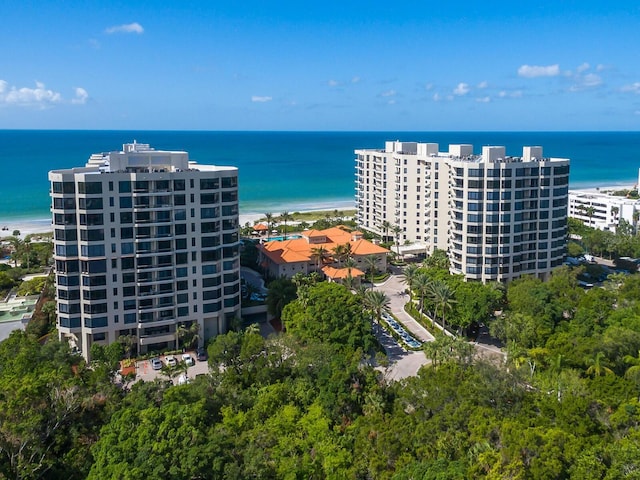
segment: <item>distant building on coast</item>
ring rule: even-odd
[[[356,149],[356,192],[357,222],[361,227],[392,241],[397,233],[401,244],[409,243],[405,250],[429,254],[436,248],[447,251],[453,274],[463,274],[468,280],[495,281],[508,281],[526,274],[546,278],[553,268],[562,264],[566,248],[569,159],[543,158],[542,147],[524,147],[522,157],[508,156],[503,146],[483,146],[481,155],[473,154],[473,145],[449,145],[449,152],[441,152],[437,143],[387,141],[384,149]]]
[[[615,232],[622,219],[635,228],[637,228],[640,215],[640,200],[612,194],[607,191],[602,191],[591,189],[586,190],[569,190],[569,216],[579,220],[585,225],[602,230],[607,230]]]
[[[58,322],[59,335],[81,351],[89,359],[91,346],[96,343],[106,345],[115,342],[121,336],[132,335],[140,353],[176,348],[178,327],[199,324],[200,342],[227,331],[230,321],[240,313],[240,277],[238,223],[238,173],[236,168],[201,165],[189,160],[188,153],[176,151],[156,151],[148,145],[135,143],[123,145],[123,150],[91,155],[86,167],[49,171],[51,187]]]

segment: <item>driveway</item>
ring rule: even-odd
[[[385,373],[385,378],[389,380],[399,380],[411,376],[415,376],[421,367],[431,363],[422,351],[409,351],[404,349],[384,328],[380,328],[376,336],[386,352],[389,363],[388,367],[377,367]],[[409,297],[404,292],[407,287],[402,281],[402,276],[398,274],[393,274],[382,284],[374,285],[374,289],[385,293],[390,301],[389,310],[406,328],[413,336],[423,342],[433,341],[434,337],[423,327],[404,311],[404,305],[409,301]]]

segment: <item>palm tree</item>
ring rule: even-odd
[[[120,335],[116,340],[123,345],[125,355],[126,355],[127,359],[131,359],[131,354],[133,350],[133,346],[136,345],[136,336],[130,335]]]
[[[350,243],[343,244],[334,246],[333,252],[338,261],[338,262],[341,267],[344,262],[352,258],[352,248]]]
[[[292,219],[293,218],[289,213],[288,211],[285,211],[281,213],[280,218],[283,222],[284,223],[283,238],[285,241],[287,238],[287,221]]]
[[[394,236],[395,234],[396,244],[397,256],[400,257],[400,248],[399,250],[400,244],[400,234],[403,230],[402,229],[399,225],[395,225],[393,228]]]
[[[409,290],[410,300],[412,299],[413,287],[419,271],[419,267],[415,264],[410,264],[404,269],[403,274],[403,282],[408,286]]]
[[[14,262],[14,267],[17,267],[17,262],[19,258],[23,255],[23,241],[16,236],[10,236],[5,239],[12,247],[13,253],[10,255]]]
[[[272,213],[268,212],[264,214],[266,219],[267,227],[267,240],[269,240],[269,238],[271,231],[272,226],[274,218]]]
[[[316,269],[319,270],[321,269],[328,252],[323,246],[318,246],[320,247],[315,247],[311,249],[311,256],[316,259]]]
[[[26,257],[27,270],[29,270],[30,266],[31,241],[31,235],[27,235],[24,240],[23,243],[24,256]]]
[[[345,261],[344,265],[348,270],[348,277],[351,277],[351,270],[356,267],[356,262],[350,257],[348,257]]]
[[[367,269],[370,275],[370,279],[371,287],[372,289],[374,286],[374,282],[375,274],[377,270],[377,260],[376,256],[370,255],[365,257],[365,262],[367,266]]]
[[[435,304],[437,309],[439,306],[442,316],[442,325],[443,331],[446,331],[446,310],[452,309],[454,302],[455,304],[454,294],[455,292],[449,285],[442,281],[439,280],[432,283],[429,293]]]
[[[591,205],[588,206],[584,204],[578,207],[578,211],[579,209],[583,215],[585,215],[589,217],[589,222],[588,226],[591,227],[592,225],[592,218],[595,213],[595,208]]]
[[[431,280],[426,274],[421,272],[417,275],[413,281],[413,285],[419,297],[419,312],[423,313],[424,304],[424,300],[431,287]]]
[[[625,373],[625,377],[632,380],[636,382],[636,384],[640,385],[640,349],[638,352],[638,356],[636,357],[629,355],[624,356],[623,361],[631,366],[627,369]]]
[[[365,308],[373,314],[376,321],[378,333],[379,331],[380,321],[384,312],[388,312],[390,304],[390,299],[383,292],[376,290],[367,290],[364,296],[364,302]]]
[[[633,214],[632,215],[633,220],[634,232],[637,236],[638,233],[638,222],[640,219],[640,210],[634,210]]]
[[[589,366],[586,371],[587,375],[591,375],[595,377],[613,374],[612,370],[606,366],[607,360],[606,360],[604,352],[600,351],[593,357],[589,357],[585,359],[585,363]]]
[[[53,300],[51,300],[46,302],[42,305],[41,312],[47,316],[47,320],[49,324],[54,323],[53,321],[52,321],[55,316],[56,312],[56,302]]]

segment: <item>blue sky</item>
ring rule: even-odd
[[[0,128],[37,129],[296,130],[387,130],[399,131],[476,130],[638,130],[640,125],[640,6],[637,2],[565,1],[518,2],[438,1],[373,2],[369,1],[314,2],[130,1],[47,2],[26,0],[3,6],[0,38]]]

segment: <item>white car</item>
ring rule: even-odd
[[[156,357],[151,360],[151,365],[153,370],[161,370],[162,368],[162,363],[160,359]]]
[[[170,367],[173,367],[177,365],[177,360],[174,356],[170,355],[165,357],[165,364]]]
[[[194,359],[190,354],[186,353],[182,355],[182,361],[184,361],[187,366],[193,366],[195,363]]]

